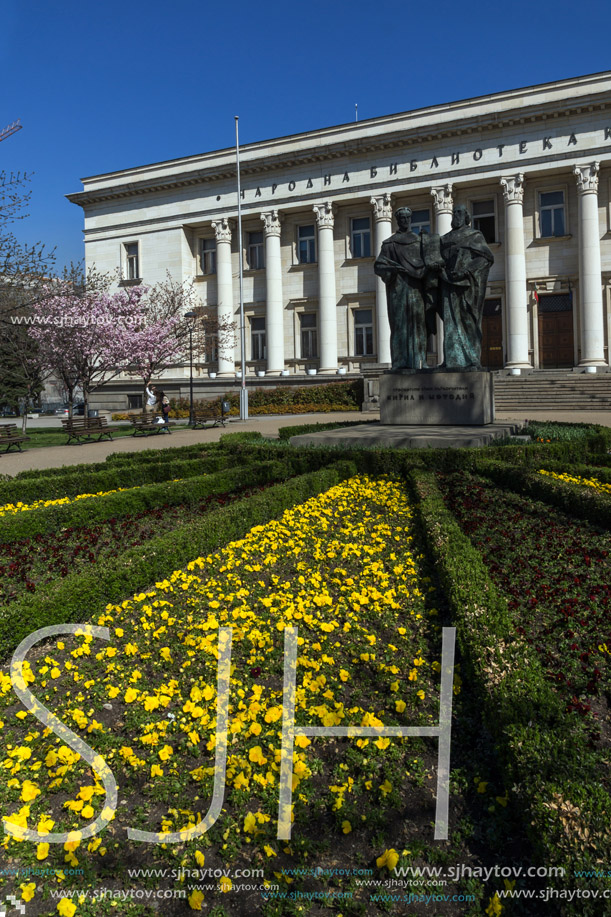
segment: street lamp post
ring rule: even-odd
[[[187,322],[189,334],[189,364],[190,368],[189,387],[189,425],[193,427],[194,411],[193,384],[193,329],[196,317],[196,312],[190,311],[184,315]]]

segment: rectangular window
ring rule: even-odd
[[[540,192],[539,198],[540,206],[540,236],[543,238],[547,237],[564,236],[566,232],[565,207],[564,191],[558,190],[559,191]]]
[[[212,364],[218,362],[218,352],[217,341],[214,334],[208,334],[204,331],[199,339],[197,349],[198,359],[205,365]]]
[[[251,331],[251,359],[255,361],[266,360],[266,342],[265,317],[253,317],[250,319]]]
[[[316,259],[315,230],[315,225],[298,226],[297,251],[298,263],[302,264],[309,263],[314,263]]]
[[[142,394],[128,394],[128,410],[137,409],[142,409],[143,405],[142,403],[143,399]]]
[[[318,356],[317,341],[317,318],[315,313],[303,313],[299,315],[301,330],[301,359],[307,359],[314,358]]]
[[[216,239],[200,239],[200,271],[202,275],[216,274]]]
[[[125,267],[126,280],[136,280],[140,278],[139,259],[139,245],[136,241],[135,243],[128,243],[124,244]]]
[[[264,269],[264,244],[263,231],[257,231],[248,233],[248,243],[247,258],[248,268],[252,270]]]
[[[472,202],[472,222],[473,228],[481,232],[486,242],[491,243],[496,242],[495,200],[489,200]]]
[[[422,232],[430,233],[431,231],[430,211],[426,208],[421,210],[413,210],[411,224],[412,231],[419,235]]]
[[[368,309],[359,309],[354,311],[355,339],[355,354],[365,356],[373,355],[373,319],[372,310]]]
[[[352,258],[358,258],[369,257],[371,254],[371,235],[370,220],[367,216],[366,218],[351,219],[351,252]]]

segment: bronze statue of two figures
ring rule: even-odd
[[[392,372],[427,370],[427,337],[436,332],[436,315],[440,316],[443,322],[444,334],[443,363],[434,369],[456,372],[481,370],[482,315],[488,274],[494,259],[481,232],[471,228],[471,218],[465,207],[457,206],[453,211],[451,231],[443,236],[411,232],[411,210],[405,206],[394,213],[399,230],[384,242],[373,268],[386,284],[388,311],[391,334]]]

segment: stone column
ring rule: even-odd
[[[216,256],[217,278],[217,318],[219,325],[219,337],[218,376],[235,376],[235,363],[233,346],[223,346],[223,340],[233,340],[234,307],[233,296],[231,251],[231,239],[233,223],[226,218],[222,218],[216,222],[212,222],[212,227],[215,231],[217,247]]]
[[[266,327],[267,375],[278,376],[284,368],[284,339],[282,281],[280,231],[280,221],[277,209],[260,214],[264,225],[266,285]]]
[[[507,357],[505,367],[510,368],[530,368],[528,342],[528,324],[525,251],[524,243],[523,216],[524,174],[518,173],[512,176],[504,177],[499,180],[503,190],[505,206],[506,299],[507,317]]]
[[[599,220],[598,207],[599,162],[593,162],[584,166],[575,166],[573,170],[577,181],[579,210],[579,243],[581,331],[581,366],[604,366],[604,337]]]
[[[431,193],[433,200],[435,216],[435,230],[437,234],[444,235],[451,230],[451,225],[453,206],[452,184],[445,184],[447,185],[432,188]]]
[[[442,186],[432,188],[431,193],[433,201],[435,216],[435,232],[441,236],[447,234],[451,229],[451,224],[453,208],[453,188],[452,184],[447,184]],[[436,321],[436,343],[438,364],[443,363],[444,357],[444,326],[441,317],[437,314]]]
[[[314,205],[313,209],[316,216],[318,231],[319,308],[319,359],[320,373],[333,373],[337,371],[337,329],[336,306],[337,302],[336,291],[334,252],[333,243],[334,209],[329,201]]]
[[[382,278],[376,275],[376,315],[378,363],[391,364],[390,331],[386,293],[386,286]],[[371,197],[370,201],[373,207],[375,228],[375,255],[378,256],[383,242],[392,235],[392,207],[390,194],[384,193],[380,195]]]

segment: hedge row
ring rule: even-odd
[[[249,410],[269,407],[280,408],[290,408],[301,405],[313,406],[317,409],[332,406],[341,410],[352,407],[359,408],[362,403],[364,384],[362,378],[345,382],[319,383],[298,387],[285,385],[274,388],[259,387],[255,388],[249,387]],[[221,397],[200,402],[204,404],[216,403],[220,406],[222,400],[229,402],[233,408],[239,408],[239,392],[232,390]],[[189,404],[187,399],[170,399],[171,408],[178,410],[188,410]]]
[[[22,502],[29,503],[39,499],[48,500],[85,493],[96,493],[122,488],[136,487],[145,484],[159,483],[214,472],[224,467],[230,459],[217,453],[205,458],[200,457],[181,460],[175,458],[158,455],[156,462],[115,464],[109,467],[100,464],[96,470],[87,472],[67,470],[63,475],[35,477],[23,480],[0,483],[0,504]]]
[[[496,588],[481,557],[445,505],[432,473],[415,469],[410,477],[428,544],[444,592],[449,603],[460,649],[472,684],[479,697],[487,726],[495,737],[506,784],[518,797],[535,850],[545,865],[558,864],[582,869],[595,868],[609,840],[608,814],[611,810],[611,800],[600,784],[598,770],[600,762],[588,746],[588,736],[580,721],[567,717],[563,702],[546,680],[535,650],[517,637],[507,604]],[[570,807],[577,807],[580,823],[567,830],[568,821],[576,811]],[[579,825],[589,825],[589,837],[579,832]],[[569,873],[566,882],[574,886],[580,882]],[[579,914],[592,913],[581,900]],[[589,888],[596,886],[596,879],[583,880]]]
[[[480,474],[491,479],[498,485],[551,505],[570,515],[607,528],[611,527],[611,496],[589,487],[566,483],[532,471],[528,469],[504,465],[499,462],[482,463],[478,470]]]
[[[363,424],[367,421],[358,420],[360,421],[349,421],[330,423],[318,423],[298,425],[293,425],[280,428],[278,432],[279,439],[283,441],[288,441],[292,436],[320,432]]]
[[[170,576],[173,571],[198,557],[215,551],[232,541],[244,537],[251,528],[278,517],[287,509],[331,487],[355,473],[355,466],[345,462],[321,470],[300,476],[208,513],[202,518],[179,527],[126,552],[120,557],[99,563],[91,570],[73,574],[51,585],[44,593],[25,597],[7,608],[0,619],[0,658],[6,658],[24,637],[36,629],[53,624],[91,620],[101,613],[107,604],[120,602],[137,592],[150,588],[154,583]],[[269,465],[266,473],[268,477],[275,470]]]
[[[196,503],[214,493],[230,492],[240,487],[251,487],[279,478],[284,478],[294,473],[293,465],[285,461],[242,464],[238,467],[219,471],[214,474],[197,476],[184,481],[145,485],[137,488],[67,504],[42,507],[34,511],[18,513],[0,520],[0,541],[7,543],[38,534],[43,534],[69,527],[87,526],[110,519],[166,505],[173,506]]]
[[[603,464],[597,465],[572,462],[568,465],[564,462],[550,461],[544,461],[539,465],[539,469],[543,469],[551,472],[590,479],[594,478],[603,483],[611,484],[611,462],[606,462]]]
[[[69,473],[77,472],[86,474],[117,465],[145,465],[151,462],[158,462],[163,458],[178,458],[182,460],[195,457],[209,451],[216,451],[219,447],[218,443],[203,443],[199,442],[186,446],[144,450],[137,452],[123,452],[113,453],[107,456],[104,462],[94,462],[44,469],[46,470],[32,469],[21,471],[10,480],[17,481],[40,477],[48,478],[55,477],[61,477]]]
[[[424,449],[398,450],[390,448],[372,449],[357,449],[345,446],[328,446],[295,448],[283,441],[243,442],[235,443],[228,441],[223,443],[224,450],[246,461],[278,459],[282,456],[293,461],[298,457],[311,469],[324,467],[333,462],[343,460],[353,462],[360,473],[373,475],[394,474],[402,476],[413,467],[422,465]]]

